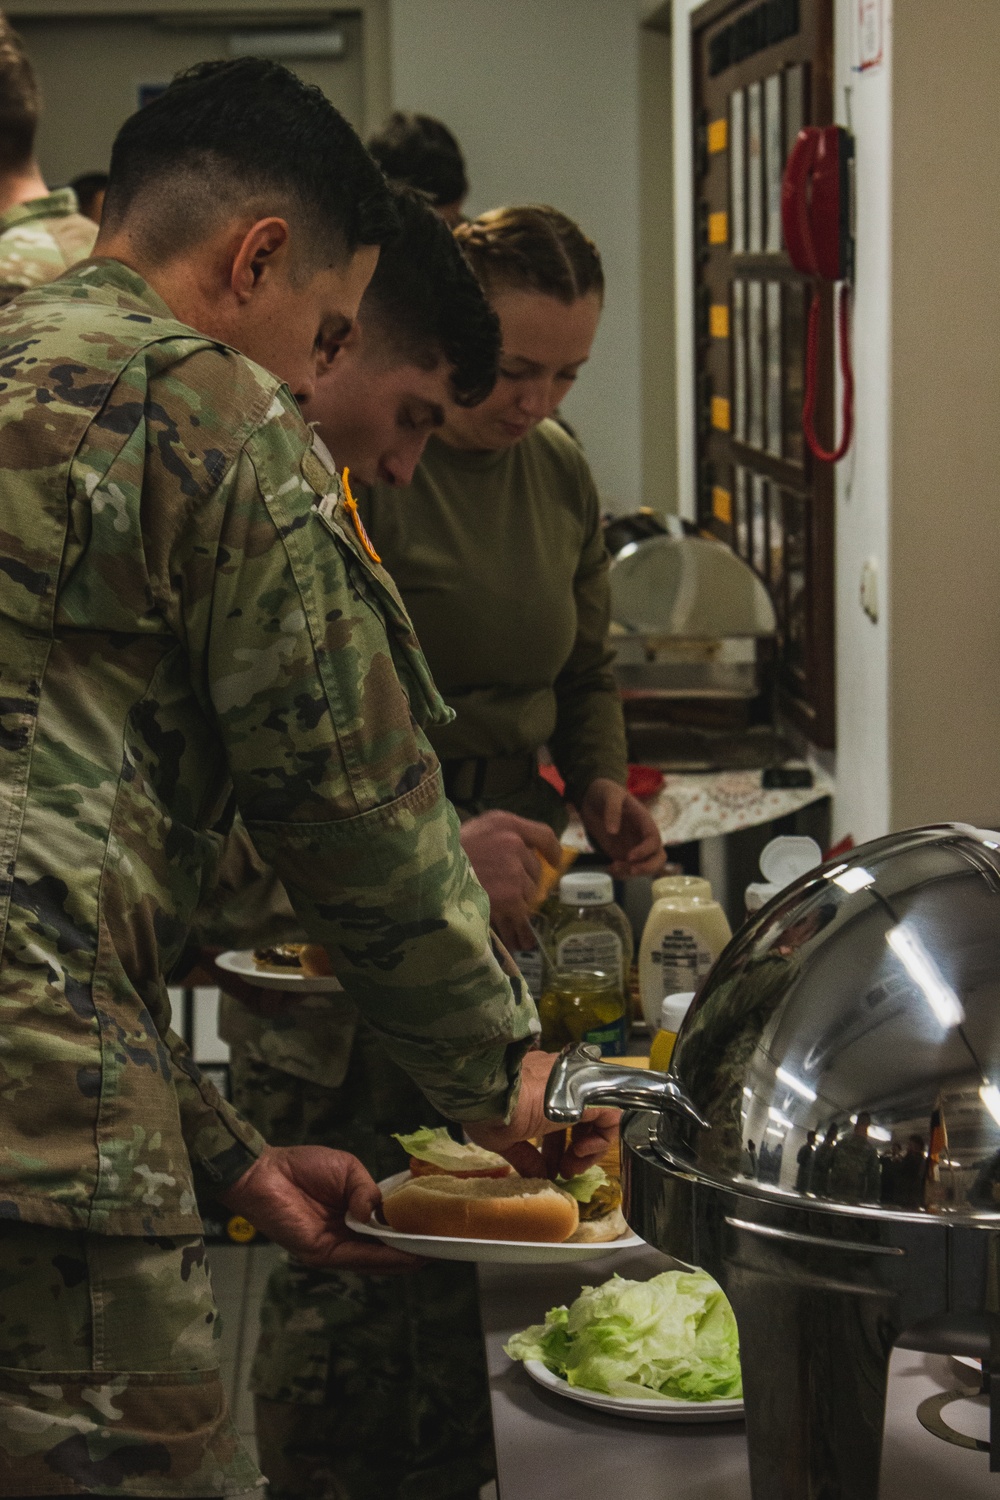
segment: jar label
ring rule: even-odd
[[[587,1031],[582,1038],[584,1042],[599,1046],[603,1056],[625,1056],[627,1039],[625,1018],[623,1014],[618,1020],[607,1025]]]
[[[624,983],[622,946],[617,934],[609,929],[593,929],[589,931],[569,934],[557,944],[556,961],[559,968],[572,971],[589,970],[600,970],[606,972],[621,987]]]
[[[685,927],[677,927],[664,932],[658,947],[654,948],[650,956],[653,964],[659,966],[661,971],[661,998],[674,993],[696,990],[713,964],[713,956],[697,933]]]
[[[537,1003],[541,997],[544,987],[544,962],[541,950],[537,947],[529,950],[520,950],[512,953],[512,957],[518,968],[532,997]]]

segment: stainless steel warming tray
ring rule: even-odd
[[[991,1468],[1000,1466],[1000,968],[1000,835],[957,824],[913,830],[874,842],[796,882],[739,931],[712,971],[682,1029],[668,1076],[631,1073],[579,1054],[562,1058],[550,1084],[549,1112],[569,1121],[590,1101],[618,1101],[632,1110],[623,1129],[627,1216],[635,1230],[665,1251],[711,1271],[728,1291],[740,1326],[754,1500],[876,1500],[888,1362],[893,1344],[981,1353],[993,1382]]]

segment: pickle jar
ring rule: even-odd
[[[629,1028],[625,995],[617,975],[598,970],[559,969],[550,974],[538,1007],[542,1027],[541,1044],[544,1051],[559,1051],[564,1045],[585,1042],[599,1046],[604,1056],[625,1056]]]

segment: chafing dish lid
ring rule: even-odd
[[[1000,835],[958,824],[910,830],[872,843],[795,881],[740,930],[712,970],[679,1035],[671,1070],[710,1130],[668,1113],[659,1122],[663,1149],[718,1183],[785,1199],[977,1219],[1000,1218]]]

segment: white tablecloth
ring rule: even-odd
[[[678,844],[724,834],[770,822],[788,815],[822,798],[834,795],[834,783],[831,777],[815,763],[810,763],[813,779],[813,787],[767,790],[762,788],[762,770],[695,773],[666,773],[663,788],[646,802],[656,821],[665,845]],[[581,824],[574,814],[561,839],[567,846],[586,851],[591,847]]]

